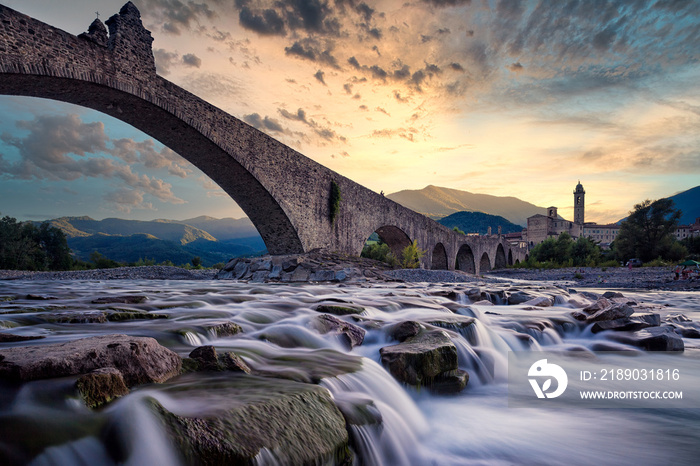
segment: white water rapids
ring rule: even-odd
[[[382,424],[349,427],[357,465],[492,465],[531,464],[572,465],[613,464],[619,465],[698,464],[700,453],[700,405],[681,409],[581,409],[515,408],[508,405],[508,352],[553,350],[586,352],[602,342],[614,349],[633,349],[607,339],[607,332],[594,334],[578,325],[568,316],[574,308],[560,296],[553,307],[529,311],[523,305],[487,304],[472,305],[465,292],[472,286],[432,284],[384,285],[369,287],[329,285],[258,285],[219,281],[10,281],[0,282],[0,333],[46,337],[40,340],[0,344],[0,348],[56,343],[91,336],[117,333],[152,337],[184,358],[198,345],[214,345],[219,352],[236,351],[253,369],[293,380],[319,383],[330,391],[338,404],[370,401]],[[74,388],[76,377],[42,380],[16,385],[0,382],[0,463],[11,464],[19,458],[30,458],[35,465],[66,464],[177,464],[183,461],[144,401],[153,396],[166,408],[196,415],[217,404],[217,399],[188,399],[171,395],[194,381],[191,377],[214,377],[204,374],[134,388],[130,394],[95,412],[84,406]],[[458,351],[459,367],[471,375],[466,389],[457,395],[433,395],[428,390],[400,385],[381,365],[379,348],[398,343],[387,336],[384,326],[408,320],[425,321],[455,314],[476,317],[476,323],[465,329],[445,328]],[[359,322],[346,315],[340,318],[367,329],[364,344],[349,351],[337,336],[319,334],[310,324],[318,303],[361,306],[365,309]],[[700,295],[696,292],[622,292],[664,317],[681,313],[694,321],[700,321]],[[45,317],[51,314],[122,308],[165,314],[167,318],[95,323],[59,323]],[[244,328],[242,334],[219,339],[206,330],[208,324],[230,320]],[[142,295],[149,298],[142,304],[92,304],[93,299],[109,296]],[[697,362],[697,374],[687,374],[700,382],[700,340],[686,338],[683,357]],[[313,378],[326,367],[349,367],[360,363],[361,369],[335,377]],[[258,464],[276,464],[275,453],[264,450],[257,456]],[[536,292],[566,295],[565,290],[540,290]],[[24,299],[29,294],[53,299]]]

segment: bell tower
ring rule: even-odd
[[[584,224],[585,198],[585,191],[582,185],[579,181],[573,193],[574,195],[574,223],[582,225]]]

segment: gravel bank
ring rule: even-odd
[[[0,280],[12,280],[16,279],[27,280],[110,280],[115,279],[136,280],[140,279],[155,280],[201,280],[212,279],[217,271],[209,269],[195,270],[190,270],[169,266],[143,266],[141,267],[127,267],[78,271],[46,272],[38,272],[7,270],[0,270]]]
[[[486,277],[493,278],[548,282],[569,286],[644,289],[672,290],[687,291],[700,290],[700,279],[695,275],[691,279],[681,280],[674,280],[675,272],[675,267],[646,267],[634,268],[630,270],[624,267],[608,268],[587,268],[569,268],[545,270],[523,269],[506,269],[489,272]]]
[[[497,283],[506,280],[517,280],[549,283],[569,287],[578,287],[674,290],[683,291],[700,291],[700,279],[696,276],[686,280],[674,280],[674,267],[636,268],[629,270],[625,268],[570,268],[546,270],[520,269],[504,269],[490,272],[481,277],[457,271],[414,269],[381,270],[376,267],[368,267],[380,282],[382,276],[389,281],[448,283]],[[111,280],[115,279],[134,280],[206,280],[215,278],[217,270],[189,270],[176,267],[160,266],[146,266],[78,271],[56,272],[34,272],[7,270],[0,270],[0,280]],[[357,267],[358,263],[352,263],[352,267]]]

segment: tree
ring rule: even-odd
[[[421,257],[426,253],[417,246],[417,241],[415,240],[403,249],[402,254],[402,258],[401,267],[406,269],[411,268],[420,268],[420,261]]]
[[[196,256],[191,259],[192,266],[195,268],[201,268],[202,261],[200,256]]]
[[[46,257],[46,265],[49,270],[69,270],[73,261],[71,255],[71,251],[67,243],[67,239],[65,233],[58,228],[52,226],[47,222],[42,223],[37,232],[37,240],[40,247],[45,253]]]
[[[577,267],[586,266],[590,264],[595,264],[599,262],[601,257],[601,252],[599,247],[596,242],[589,238],[581,237],[571,246],[570,254],[573,261],[573,265]]]
[[[634,257],[640,258],[643,262],[647,262],[658,257],[666,257],[671,250],[674,239],[673,234],[683,212],[674,208],[673,199],[661,199],[656,201],[647,200],[635,206],[626,220],[622,222],[615,243],[616,250],[619,258],[625,260]]]

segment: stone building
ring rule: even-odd
[[[614,240],[619,232],[620,228],[620,224],[612,224],[600,225],[596,223],[589,222],[589,223],[584,224],[583,233],[584,237],[589,238],[599,243],[600,247],[604,249],[609,249],[611,244]]]
[[[562,233],[566,232],[576,240],[584,234],[585,202],[585,190],[579,181],[574,191],[574,221],[567,220],[558,215],[557,211],[557,207],[548,207],[546,215],[538,214],[532,216],[527,219],[527,230],[523,233],[523,237],[530,248],[542,242],[546,239],[552,237],[557,237]]]
[[[695,223],[691,225],[680,225],[676,228],[674,236],[675,236],[675,239],[679,241],[691,237],[700,237],[700,217],[695,219]]]

